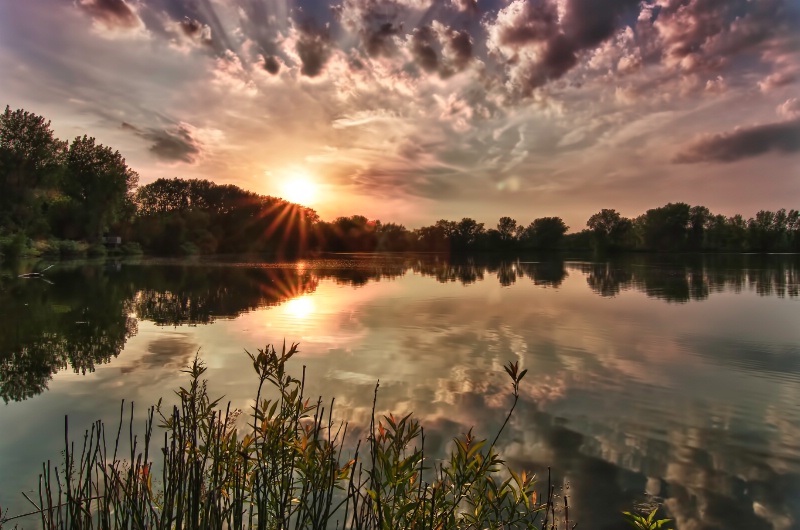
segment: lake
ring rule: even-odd
[[[198,352],[207,365],[210,390],[246,410],[258,384],[245,350],[253,352],[269,343],[299,342],[301,352],[292,362],[298,375],[306,365],[308,394],[336,397],[336,414],[357,427],[368,424],[376,380],[380,380],[378,411],[413,412],[426,428],[426,447],[440,455],[454,437],[473,427],[480,437],[492,438],[510,405],[510,384],[501,366],[513,360],[530,371],[522,383],[520,404],[498,446],[512,465],[534,472],[546,482],[548,466],[560,491],[570,497],[570,515],[584,528],[622,528],[619,512],[640,504],[663,502],[679,529],[788,529],[800,527],[800,255],[637,255],[609,260],[541,257],[508,260],[458,259],[424,256],[342,255],[292,263],[165,261],[58,263],[40,279],[18,279],[31,265],[2,270],[0,281],[0,505],[12,515],[32,509],[19,492],[35,492],[42,461],[60,462],[66,413],[74,437],[98,418],[116,426],[121,400],[136,402],[137,420],[143,424],[147,408],[187,381],[182,370]],[[36,527],[34,517],[20,523]]]

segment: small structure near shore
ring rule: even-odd
[[[103,244],[107,247],[118,248],[122,243],[122,238],[118,236],[105,236],[101,239]]]

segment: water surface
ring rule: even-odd
[[[0,504],[14,514],[30,509],[19,491],[35,491],[41,461],[60,461],[65,413],[75,434],[96,419],[116,422],[121,400],[135,401],[141,422],[146,408],[184,382],[181,371],[198,351],[208,365],[211,391],[246,409],[257,384],[244,351],[285,340],[302,344],[295,368],[307,365],[309,392],[335,398],[339,416],[358,426],[368,423],[372,391],[380,378],[379,410],[414,413],[425,425],[430,449],[441,453],[452,438],[473,426],[487,438],[500,426],[510,402],[508,381],[501,368],[509,359],[528,369],[521,403],[499,448],[512,464],[545,475],[549,465],[558,484],[571,497],[571,514],[587,528],[618,528],[620,511],[640,502],[663,502],[680,528],[799,528],[800,515],[800,256],[638,256],[607,261],[545,257],[499,261],[351,255],[293,263],[220,262],[60,263],[39,280],[15,278],[25,268],[7,269],[0,278],[0,427]]]

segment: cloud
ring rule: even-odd
[[[213,44],[211,29],[208,25],[202,23],[195,19],[186,17],[178,23],[178,26],[185,37],[205,45],[209,45]]]
[[[789,85],[797,80],[797,76],[794,72],[778,71],[766,76],[763,80],[758,83],[759,89],[763,92],[769,92],[783,86]]]
[[[152,128],[143,130],[127,122],[122,122],[121,129],[132,132],[138,136],[152,142],[148,150],[161,160],[169,162],[183,162],[189,164],[195,163],[202,151],[202,143],[195,137],[193,128],[187,124],[180,124],[171,129],[162,129]]]
[[[438,55],[434,47],[436,42],[436,36],[432,28],[426,25],[414,30],[412,36],[410,46],[411,53],[416,63],[426,72],[434,72],[438,70],[439,66]]]
[[[685,148],[672,160],[676,163],[721,162],[732,162],[773,152],[787,154],[800,152],[800,118],[788,121],[735,129],[731,132],[702,136],[691,143]]]
[[[441,23],[434,21],[432,26],[436,33],[442,46],[442,57],[447,60],[439,74],[446,76],[454,72],[459,72],[465,69],[473,58],[473,43],[472,38],[467,30],[455,30]]]
[[[621,17],[638,6],[640,0],[567,0],[565,13],[562,24],[564,32],[576,50],[593,48],[609,38],[615,33],[620,24]]]
[[[505,61],[508,77],[507,85],[512,91],[528,97],[533,90],[561,77],[578,65],[580,52],[597,46],[613,36],[620,25],[622,16],[637,7],[638,0],[570,0],[558,3],[554,1],[530,2],[523,0],[516,0],[498,12],[495,20],[484,23],[487,33],[487,46],[491,53]],[[635,60],[631,57],[622,62],[623,69],[633,69]]]
[[[789,120],[794,120],[800,118],[800,99],[796,98],[790,98],[776,108],[776,111],[778,115]]]
[[[728,89],[727,83],[721,74],[720,76],[716,76],[716,78],[707,80],[705,87],[705,91],[710,94],[714,94],[716,95],[725,93]]]
[[[80,0],[77,5],[91,15],[94,20],[103,24],[106,28],[111,29],[117,28],[124,29],[132,29],[140,27],[142,24],[140,19],[127,3],[123,0]]]
[[[477,0],[450,0],[450,4],[456,9],[461,12],[466,12],[474,14],[478,13],[478,5]]]
[[[391,57],[397,53],[398,38],[403,29],[403,24],[399,19],[408,13],[409,9],[419,6],[405,5],[400,2],[392,0],[378,2],[367,0],[346,0],[343,4],[336,7],[335,11],[343,26],[349,31],[359,37],[362,47],[369,57]]]
[[[315,77],[321,74],[325,65],[331,54],[331,41],[329,32],[327,27],[322,27],[310,20],[296,25],[297,37],[295,44],[295,50],[301,62],[301,74],[308,77]]]
[[[265,57],[263,66],[266,71],[274,75],[278,73],[280,69],[280,63],[275,56],[270,55]]]
[[[797,17],[787,0],[766,0],[759,2],[740,0],[717,1],[711,0],[659,0],[657,4],[659,8],[653,23],[660,41],[665,64],[687,71],[716,70],[730,63],[733,57],[743,53],[764,51],[770,46],[797,30]]]
[[[395,53],[394,38],[401,30],[401,26],[396,26],[391,22],[386,22],[381,24],[377,29],[365,31],[364,40],[364,44],[367,52],[371,57],[382,56],[391,56]]]

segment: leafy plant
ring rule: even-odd
[[[412,415],[375,417],[379,385],[375,390],[367,438],[353,442],[345,441],[349,425],[333,421],[333,399],[326,408],[321,398],[312,403],[305,394],[305,370],[299,379],[287,372],[287,362],[299,351],[296,343],[279,351],[273,345],[249,355],[258,380],[256,397],[245,428],[237,427],[241,412],[210,398],[204,376],[206,368],[198,356],[186,370],[190,382],[175,392],[179,403],[170,410],[161,402],[149,410],[142,443],[134,431],[131,405],[127,441],[123,433],[125,409],[123,405],[113,447],[107,447],[105,425],[98,420],[84,435],[83,451],[76,453],[65,422],[65,449],[63,466],[43,465],[38,503],[33,502],[44,528],[139,528],[170,529],[193,528],[323,529],[347,526],[355,530],[425,529],[570,528],[565,498],[564,526],[557,522],[553,487],[548,483],[546,492],[537,496],[535,476],[509,468],[495,448],[519,400],[519,384],[527,372],[511,362],[505,368],[512,381],[512,404],[504,422],[490,444],[469,432],[455,438],[449,457],[436,464],[425,453],[425,431]],[[163,435],[159,464],[152,461],[154,419],[159,417]]]
[[[629,512],[623,512],[626,521],[633,527],[640,530],[655,530],[663,528],[666,530],[666,524],[672,520],[670,519],[662,519],[656,520],[655,516],[658,510],[657,506],[646,516]]]

